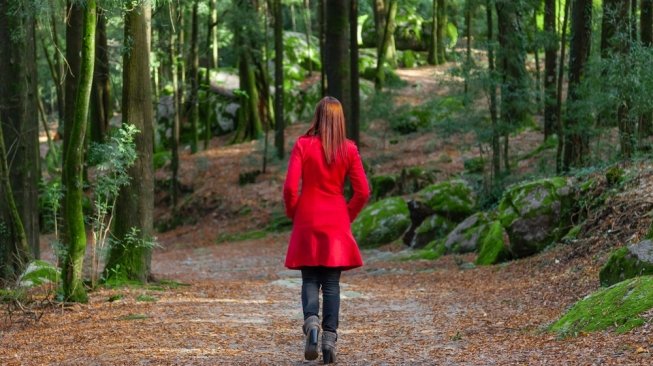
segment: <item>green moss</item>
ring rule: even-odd
[[[362,211],[352,225],[352,232],[361,247],[372,247],[391,242],[401,237],[410,224],[409,211],[405,201],[399,197],[393,197],[379,201],[368,206]]]
[[[254,240],[263,238],[267,236],[268,232],[264,230],[254,230],[250,231],[233,233],[221,233],[216,240],[216,243],[232,242],[236,242],[250,240]]]
[[[629,249],[626,247],[622,247],[615,251],[611,256],[606,264],[602,268],[599,274],[600,282],[602,286],[609,286],[627,279],[643,275],[653,275],[653,265],[649,263],[643,262],[630,253]]]
[[[576,240],[582,228],[582,225],[574,225],[576,226],[572,227],[562,239],[562,241],[566,242]]]
[[[61,277],[60,270],[51,263],[41,260],[35,260],[30,263],[21,275],[19,279],[19,284],[24,287],[39,286],[46,283],[58,283]]]
[[[438,213],[454,221],[461,221],[465,218],[473,213],[476,205],[475,197],[473,192],[466,182],[459,180],[451,180],[453,181],[442,182],[431,185],[425,188],[418,193],[418,197],[426,202],[426,204]]]
[[[436,260],[445,255],[447,251],[443,241],[439,240],[434,240],[423,248],[415,251],[409,255],[403,258],[403,260]]]
[[[607,170],[605,174],[606,179],[608,186],[614,186],[622,182],[624,177],[624,173],[625,173],[623,169],[617,166],[613,166]]]
[[[467,172],[472,173],[482,173],[484,169],[485,163],[484,159],[480,157],[476,157],[464,160],[464,168]]]
[[[563,316],[550,326],[549,330],[563,336],[574,336],[584,332],[599,331],[614,327],[618,333],[626,332],[646,322],[639,315],[653,308],[653,276],[643,276],[624,281],[607,288],[603,288],[579,301]]]
[[[494,221],[489,226],[489,228],[485,236],[481,241],[479,253],[475,262],[478,265],[490,265],[502,262],[510,258],[508,250],[504,242],[504,229],[500,221]]]
[[[374,200],[377,200],[381,198],[386,196],[395,189],[397,184],[397,180],[396,176],[390,175],[381,175],[379,176],[375,176],[371,178],[372,194]]]
[[[416,228],[412,246],[416,248],[422,247],[434,240],[443,238],[456,227],[455,223],[443,216],[435,214],[426,219]]]

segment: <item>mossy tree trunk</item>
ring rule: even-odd
[[[640,11],[640,40],[643,46],[649,48],[653,46],[653,0],[641,0]],[[639,127],[639,139],[641,141],[649,137],[653,134],[653,112],[646,112],[641,117]]]
[[[211,105],[209,98],[211,83],[211,69],[217,70],[218,66],[218,43],[217,34],[218,30],[217,19],[217,0],[209,0],[209,11],[207,33],[207,49],[211,51],[211,56],[207,63],[205,79],[205,91],[206,89],[204,107],[205,114],[204,129],[204,150],[208,149],[211,137],[212,137],[211,128],[212,124],[211,117],[212,114]]]
[[[556,170],[559,174],[563,169],[563,156],[565,139],[564,132],[564,126],[562,116],[562,98],[563,90],[564,72],[565,70],[564,65],[566,52],[567,38],[567,26],[569,17],[570,5],[571,0],[565,0],[564,3],[563,18],[560,45],[560,51],[559,64],[556,85],[556,132],[558,136],[558,143],[556,151]]]
[[[106,25],[106,16],[102,10],[98,10],[98,15],[96,37],[96,55],[91,106],[91,140],[97,143],[103,142],[108,131],[109,123],[112,114],[111,83],[110,76],[109,55]]]
[[[501,171],[500,166],[501,158],[500,133],[497,109],[496,72],[494,50],[494,28],[492,0],[486,0],[486,22],[487,26],[488,54],[489,82],[490,112],[492,131],[492,170],[495,182],[499,179]]]
[[[436,64],[442,64],[446,62],[446,57],[445,44],[444,42],[447,25],[446,6],[446,0],[437,0],[437,10],[436,19],[437,23],[436,28]]]
[[[432,0],[432,14],[431,29],[431,33],[428,44],[428,49],[427,62],[431,65],[437,65],[437,56],[436,58],[437,50],[437,0]]]
[[[555,30],[556,20],[556,7],[555,0],[545,0],[544,19],[545,47],[545,65],[544,88],[544,140],[548,139],[554,133],[556,124],[556,80],[557,58],[557,52],[558,46],[556,28]]]
[[[329,2],[326,12],[325,58],[328,62],[323,66],[325,67],[327,83],[327,95],[337,98],[341,103],[344,110],[346,123],[350,121],[351,105],[351,61],[349,49],[350,43],[349,15],[351,8],[350,0],[335,0]]]
[[[199,132],[198,128],[199,122],[199,103],[198,99],[199,81],[199,76],[198,33],[198,12],[199,0],[195,0],[192,8],[190,58],[190,64],[189,77],[191,84],[191,92],[189,97],[190,109],[190,116],[189,116],[192,132],[191,149],[191,153],[196,153],[199,145]]]
[[[275,145],[278,158],[282,159],[285,154],[285,145],[284,134],[285,126],[283,109],[284,103],[284,95],[283,56],[283,14],[281,0],[274,0],[274,36],[275,58],[274,62],[275,68],[275,94],[274,101],[275,105],[274,109],[275,113]]]
[[[580,100],[581,97],[578,91],[579,86],[584,74],[590,50],[592,23],[592,1],[588,0],[577,0],[573,2],[571,16],[571,33],[569,67],[568,95],[567,103],[572,104]],[[562,167],[564,171],[568,171],[572,166],[581,166],[589,149],[589,139],[586,132],[580,125],[581,121],[581,117],[574,113],[568,113],[565,122],[563,137],[564,142],[563,149],[563,162]]]
[[[145,283],[150,276],[151,257],[153,233],[154,181],[153,176],[152,145],[153,139],[152,122],[153,118],[152,97],[150,86],[150,32],[151,4],[150,0],[144,0],[125,14],[124,31],[125,39],[132,39],[130,50],[123,55],[123,84],[122,101],[123,123],[133,124],[140,132],[135,138],[137,157],[134,164],[129,170],[131,184],[122,187],[116,202],[114,224],[111,232],[118,243],[110,246],[105,272],[106,277],[121,280],[133,280]],[[135,231],[137,238],[126,240]]]
[[[64,204],[65,210],[63,218],[64,234],[64,242],[67,248],[62,270],[64,298],[69,301],[84,302],[88,299],[82,280],[83,261],[86,248],[86,234],[82,207],[83,193],[82,189],[83,185],[82,172],[84,157],[84,141],[86,133],[95,58],[95,36],[97,16],[95,0],[88,0],[83,6],[82,33],[76,35],[82,39],[81,48],[80,69],[75,96],[74,113],[72,123],[66,125],[64,133],[64,155],[63,164],[64,178],[63,182],[64,190]],[[69,30],[74,31],[74,27]]]
[[[390,45],[390,38],[395,29],[395,19],[398,5],[396,0],[390,0],[388,4],[386,21],[382,40],[380,44],[377,56],[377,67],[375,79],[375,90],[382,90],[385,80],[385,64],[387,57],[387,51]]]
[[[375,25],[377,36],[377,51],[380,50],[381,46],[382,45],[388,18],[388,10],[390,7],[390,2],[395,0],[373,0],[373,9],[375,20]],[[386,60],[391,67],[396,68],[397,66],[397,55],[395,43],[394,32],[390,34],[389,43],[385,55]]]

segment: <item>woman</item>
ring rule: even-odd
[[[293,228],[285,262],[286,268],[302,270],[302,291],[301,295],[304,318],[303,331],[306,337],[305,357],[308,361],[318,358],[319,308],[319,288],[323,292],[322,349],[324,363],[335,363],[337,333],[340,301],[339,279],[342,271],[362,266],[362,259],[356,242],[349,226],[369,199],[369,188],[357,147],[352,141],[346,139],[344,114],[340,102],[332,97],[325,97],[317,105],[311,126],[305,135],[300,137],[295,144],[291,154],[284,189],[286,215],[293,220]],[[350,201],[346,202],[343,192],[344,183],[346,175],[350,179],[354,193]],[[298,189],[301,179],[301,195]]]

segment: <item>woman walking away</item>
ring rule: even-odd
[[[322,288],[323,300],[322,327],[322,351],[324,363],[335,363],[340,300],[340,276],[342,271],[362,266],[362,259],[356,242],[349,226],[369,199],[369,188],[357,147],[352,141],[346,139],[344,114],[340,102],[332,97],[325,97],[317,105],[311,126],[305,135],[301,136],[294,145],[290,158],[284,189],[286,215],[293,220],[293,227],[285,262],[286,268],[302,270],[302,290],[301,295],[304,318],[303,331],[306,337],[305,357],[308,361],[318,358],[319,310],[319,289]],[[344,183],[346,175],[350,179],[354,193],[348,203],[343,194]],[[301,193],[298,192],[301,179]]]

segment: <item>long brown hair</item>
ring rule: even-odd
[[[318,102],[310,128],[306,133],[307,136],[320,136],[327,164],[330,164],[340,158],[345,158],[347,154],[345,120],[342,105],[336,98],[328,96],[322,99]]]

